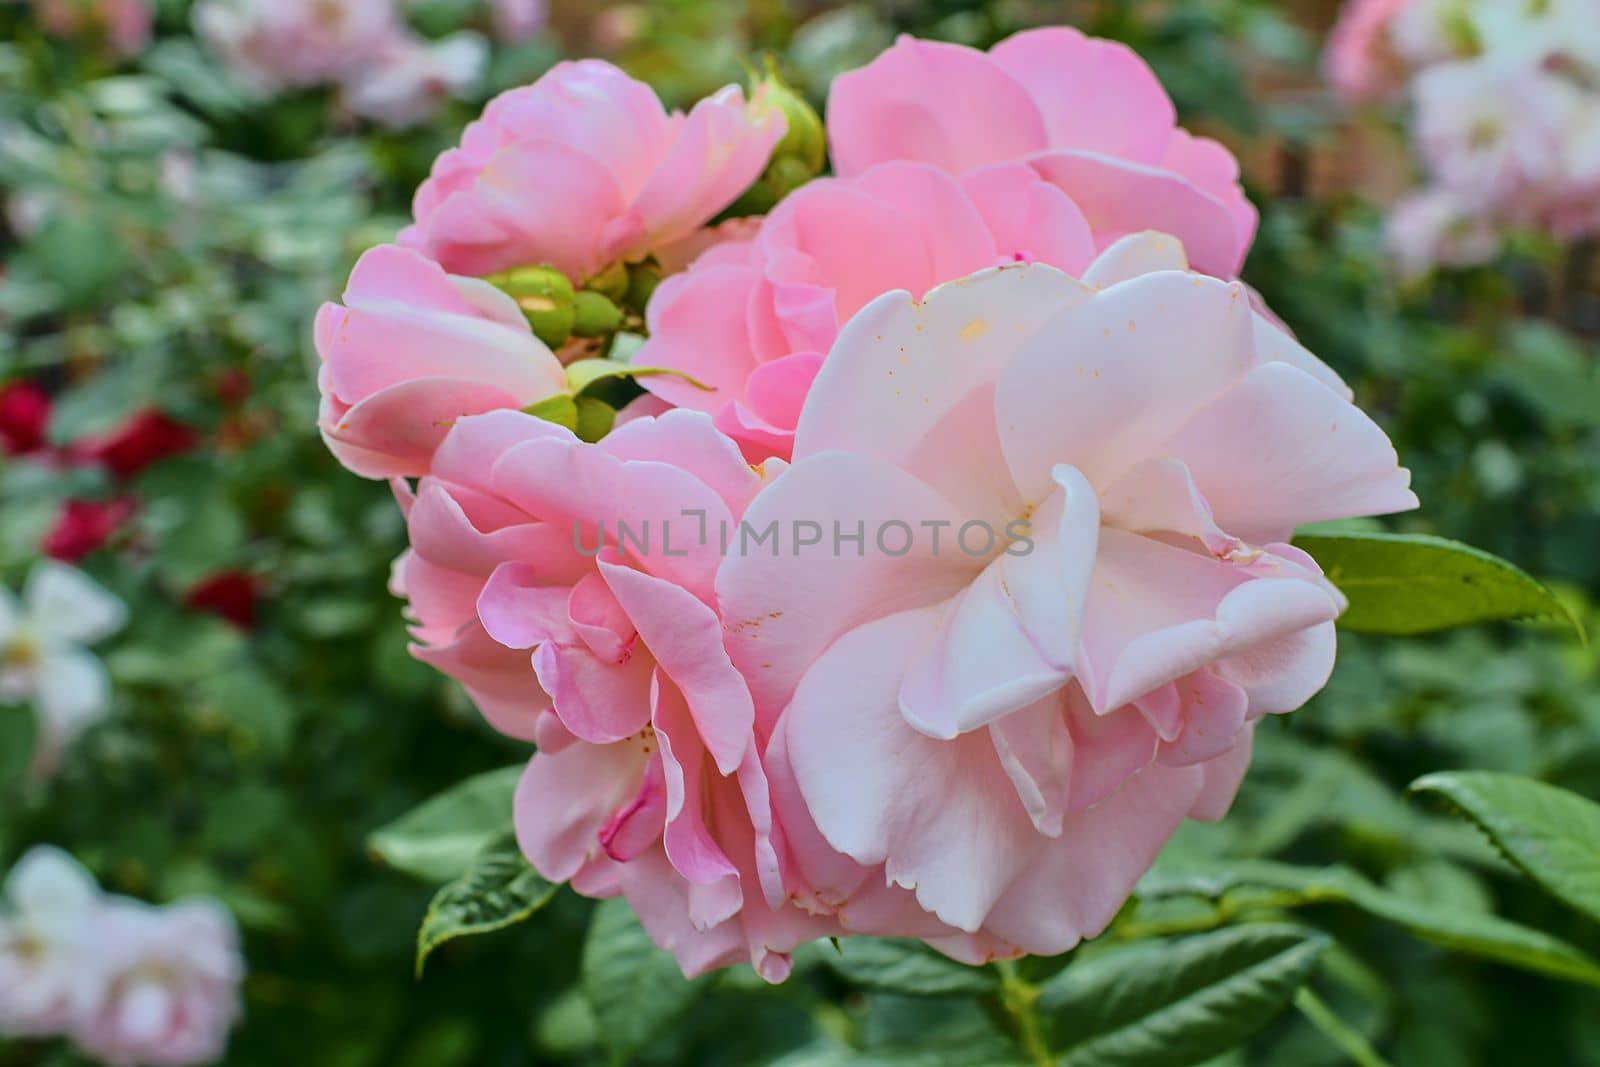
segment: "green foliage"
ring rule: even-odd
[[[1511,619],[1552,618],[1578,625],[1565,605],[1548,589],[1510,563],[1472,547],[1432,536],[1366,533],[1304,535],[1295,542],[1316,559],[1332,582],[1349,598],[1349,608],[1338,622],[1351,631],[1390,635],[1413,635],[1481,622]]]
[[[920,942],[889,939],[848,939],[842,941],[825,957],[833,970],[846,980],[861,988],[917,996],[980,995],[998,990],[999,980],[993,972],[963,966],[933,951]]]
[[[522,767],[509,767],[472,776],[374,832],[368,839],[368,848],[385,863],[425,881],[444,882],[467,874],[480,854],[509,830],[511,803]]]
[[[1059,1061],[1065,1067],[1180,1067],[1205,1061],[1244,1042],[1282,1012],[1309,975],[1328,943],[1326,936],[1297,926],[1248,925],[1173,942],[1154,942],[1112,950],[1070,968],[1042,990],[1036,1008],[1070,1051]]]
[[[581,971],[582,989],[599,1024],[601,1040],[619,1061],[625,1060],[660,1034],[695,1001],[705,989],[708,980],[685,981],[673,957],[652,943],[624,899],[605,900],[596,907],[582,954]]]
[[[464,874],[440,888],[427,909],[417,936],[416,973],[420,976],[429,956],[443,944],[456,938],[495,932],[528,919],[548,904],[559,888],[536,874],[521,853],[512,834],[505,834],[492,841],[474,856]]]
[[[1436,773],[1414,781],[1411,791],[1443,797],[1477,825],[1521,872],[1570,905],[1600,922],[1600,806],[1574,793],[1530,779],[1502,773],[1481,771]]]

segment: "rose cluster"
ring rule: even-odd
[[[1437,264],[1464,265],[1487,261],[1498,254],[1506,230],[1539,228],[1567,241],[1600,234],[1600,5],[1593,0],[1550,0],[1540,3],[1509,3],[1502,0],[1354,0],[1346,9],[1329,43],[1328,73],[1338,92],[1352,100],[1380,100],[1408,89],[1415,112],[1413,136],[1427,172],[1427,185],[1398,204],[1390,221],[1390,241],[1404,271],[1418,274]]]
[[[64,852],[41,845],[25,854],[7,878],[0,910],[0,1037],[68,1037],[87,1058],[116,1067],[172,1067],[217,1062],[225,1051],[228,1034],[240,1015],[239,990],[244,970],[234,921],[225,908],[208,899],[187,900],[162,907],[103,893],[86,870]]]
[[[1224,814],[1247,767],[1256,723],[1299,707],[1328,680],[1343,598],[1290,539],[1298,524],[1406,510],[1417,504],[1391,444],[1335,374],[1295,340],[1237,277],[1257,224],[1229,151],[1182,128],[1156,76],[1127,47],[1057,27],[1018,34],[988,52],[907,38],[831,86],[826,127],[778,82],[722,90],[684,114],[667,112],[650,89],[599,61],[570,62],[492,102],[416,193],[414,225],[358,262],[343,298],[316,319],[324,439],[353,472],[392,480],[411,535],[392,585],[407,600],[417,656],[461,682],[494,728],[537,745],[514,801],[518,840],[536,870],[591,897],[623,896],[688,974],[744,960],[777,982],[802,941],[858,934],[918,938],[965,962],[1061,952],[1104,928],[1180,823]],[[646,335],[627,363],[620,356],[618,333]],[[632,399],[604,388],[632,378],[649,392]],[[820,169],[825,131],[833,176],[806,180]]]

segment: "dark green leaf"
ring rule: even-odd
[[[1552,592],[1509,562],[1464,544],[1430,536],[1371,533],[1345,533],[1297,537],[1295,544],[1310,554],[1351,602],[1338,624],[1351,631],[1393,635],[1419,634],[1488,621],[1539,618],[1557,619],[1579,628],[1576,620]]]
[[[1417,901],[1380,888],[1345,867],[1307,868],[1262,861],[1180,872],[1154,872],[1139,884],[1138,899],[1152,901],[1187,896],[1205,897],[1217,905],[1216,920],[1219,924],[1248,911],[1277,910],[1321,904],[1348,905],[1400,926],[1416,937],[1453,950],[1564,979],[1600,986],[1600,964],[1571,945],[1541,932],[1488,914]],[[1138,917],[1124,927],[1124,936],[1137,936]]]
[[[37,721],[34,711],[26,705],[8,704],[0,707],[0,792],[7,790],[25,774],[31,764],[36,743]]]
[[[623,898],[602,901],[594,911],[581,960],[581,984],[599,1023],[603,1042],[622,1061],[666,1029],[703,991],[706,979],[686,980],[672,956],[654,945]]]
[[[513,796],[523,768],[515,766],[476,775],[461,782],[369,835],[367,847],[386,864],[426,881],[443,882],[464,874],[483,850],[511,826]]]
[[[1243,1043],[1283,1011],[1311,971],[1328,942],[1324,936],[1307,929],[1285,925],[1251,924],[1183,940],[1116,950],[1072,967],[1042,990],[1036,1009],[1050,1024],[1057,1044],[1070,1046],[1062,1067],[1174,1067],[1203,1062]]]
[[[864,988],[902,994],[927,996],[974,995],[992,991],[998,987],[998,979],[992,971],[963,965],[935,952],[919,942],[893,939],[851,938],[840,942],[838,950],[826,950],[824,956],[831,968],[851,983]]]
[[[1600,805],[1574,793],[1528,778],[1495,771],[1438,773],[1426,776],[1412,783],[1411,790],[1443,796],[1482,829],[1507,859],[1533,880],[1576,909],[1600,921]]]
[[[549,903],[558,887],[539,876],[522,855],[512,834],[507,833],[499,837],[475,857],[469,870],[459,878],[443,886],[433,898],[418,933],[416,967],[419,977],[429,955],[443,943],[460,937],[494,932],[525,920]]]

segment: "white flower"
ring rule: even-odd
[[[5,884],[5,909],[0,915],[0,1036],[49,1036],[65,1032],[100,996],[100,976],[94,960],[92,930],[104,901],[92,877],[69,855],[52,847],[37,847],[28,852],[12,871]]]
[[[101,996],[76,1022],[71,1035],[80,1049],[101,1062],[115,1066],[183,1067],[217,1062],[223,1057],[229,1032],[241,1014],[239,988],[245,971],[232,915],[212,900],[193,900],[158,908],[125,898],[112,898],[97,921],[98,965],[103,975]]]
[[[30,572],[20,601],[0,586],[0,703],[33,702],[39,719],[40,758],[47,762],[110,708],[110,682],[103,663],[83,647],[118,631],[127,619],[123,603],[75,568],[53,561],[42,561]]]

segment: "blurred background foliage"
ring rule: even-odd
[[[225,900],[247,930],[247,1016],[226,1062],[344,1067],[617,1062],[615,1022],[579,991],[591,904],[565,893],[532,924],[442,948],[420,982],[411,975],[415,932],[431,890],[375,862],[363,844],[369,832],[466,775],[518,762],[525,754],[485,729],[460,692],[407,657],[400,613],[384,586],[404,534],[387,489],[341,472],[317,440],[309,319],[320,301],[336,296],[356,254],[401,226],[411,191],[477,105],[457,102],[442,120],[400,135],[338,119],[315,91],[250,105],[187,33],[186,3],[167,0],[154,47],[128,65],[40,35],[22,6],[0,5],[1,382],[33,380],[53,394],[50,443],[70,447],[153,407],[192,431],[194,446],[121,479],[104,468],[15,461],[0,467],[0,580],[17,585],[71,501],[132,501],[127,518],[81,565],[130,604],[133,622],[104,651],[116,684],[116,713],[78,743],[48,782],[26,774],[27,727],[0,708],[0,862],[38,841],[70,848],[112,889],[159,901],[201,891]],[[831,75],[866,61],[901,31],[984,46],[1027,25],[1062,21],[1129,42],[1156,66],[1188,125],[1225,140],[1241,157],[1264,223],[1245,275],[1311,348],[1342,372],[1395,439],[1425,505],[1394,528],[1444,534],[1494,551],[1553,582],[1600,631],[1600,309],[1594,249],[1523,239],[1495,266],[1396,287],[1381,247],[1381,207],[1411,166],[1390,115],[1339,109],[1318,83],[1316,54],[1337,7],[1329,0],[1141,0],[1090,2],[911,0],[845,5],[776,0],[689,0],[608,6],[557,0],[544,38],[495,52],[489,89],[527,81],[564,54],[611,57],[680,105],[742,74],[741,63],[765,49],[819,102]],[[1551,630],[1501,627],[1409,642],[1346,639],[1334,684],[1305,711],[1265,726],[1236,813],[1220,826],[1186,828],[1162,862],[1263,859],[1345,867],[1402,897],[1513,918],[1600,954],[1600,929],[1516,880],[1473,831],[1403,792],[1416,775],[1448,768],[1508,769],[1600,796],[1600,653]],[[1600,1047],[1595,991],[1430,947],[1361,912],[1315,904],[1299,915],[1338,937],[1312,983],[1322,1003],[1394,1064],[1581,1064]],[[910,998],[866,990],[824,945],[802,954],[794,980],[775,990],[742,972],[689,984],[642,969],[632,1056],[649,1064],[977,1063],[999,1035],[968,997]],[[1352,1061],[1300,1011],[1218,1063],[1310,1066]],[[0,1044],[0,1064],[71,1064],[71,1054],[49,1045]],[[463,5],[427,0],[412,21],[440,34],[460,25]],[[226,612],[195,591],[221,575],[233,582]]]

